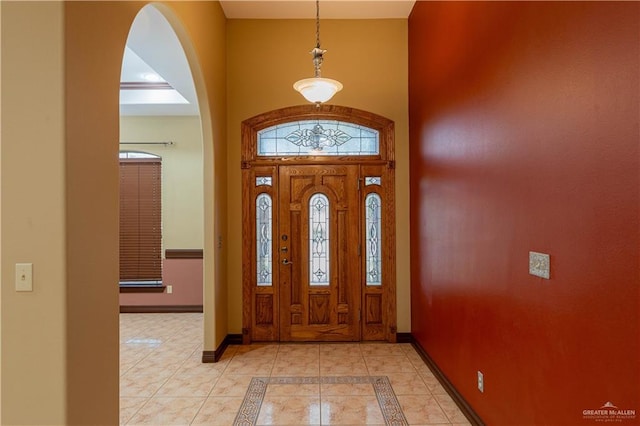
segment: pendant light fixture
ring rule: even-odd
[[[335,80],[321,77],[321,67],[323,60],[323,54],[327,51],[320,48],[320,31],[319,8],[319,0],[316,0],[316,46],[310,53],[312,54],[315,71],[315,77],[300,80],[293,84],[294,89],[302,94],[308,101],[319,105],[331,99],[338,91],[342,90],[343,86],[341,83]]]

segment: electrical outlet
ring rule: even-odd
[[[532,275],[547,279],[550,279],[550,258],[549,254],[539,253],[529,251],[529,273]]]
[[[483,374],[481,371],[477,371],[477,383],[478,389],[480,392],[484,392],[484,379]]]
[[[167,284],[166,289],[167,294],[172,294],[172,285],[168,285]]]

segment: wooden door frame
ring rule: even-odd
[[[382,170],[386,181],[382,214],[389,225],[383,230],[387,235],[385,241],[382,273],[385,277],[385,285],[377,292],[382,300],[383,320],[381,324],[372,324],[373,328],[379,327],[379,331],[371,334],[376,340],[396,341],[397,324],[395,254],[396,237],[395,233],[394,122],[382,116],[358,109],[333,105],[304,105],[284,108],[264,113],[248,119],[242,122],[241,163],[243,185],[242,208],[242,248],[243,252],[242,273],[242,325],[243,343],[247,344],[254,340],[279,341],[279,328],[280,324],[278,303],[277,272],[274,266],[274,285],[269,289],[258,289],[253,285],[254,277],[251,251],[255,251],[255,235],[252,231],[252,203],[255,203],[255,181],[256,173],[261,176],[271,176],[277,189],[277,170],[279,165],[305,165],[353,164],[361,166],[361,170],[372,169]],[[288,156],[283,158],[269,157],[257,157],[257,132],[266,128],[285,123],[310,119],[333,120],[353,123],[377,130],[379,134],[379,155],[365,156]],[[256,310],[254,292],[264,291],[263,300],[272,299],[272,318],[274,326],[265,326],[258,330],[254,325]],[[368,312],[365,291],[361,291],[361,302],[362,310],[360,326],[362,330],[370,319],[379,316],[374,312]],[[366,338],[365,333],[361,333],[361,339]],[[361,282],[361,288],[367,287]]]

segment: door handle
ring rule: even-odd
[[[281,251],[286,253],[288,250],[288,248],[287,247],[283,247],[282,246]]]
[[[282,260],[282,264],[285,265],[293,264],[293,262],[292,262],[285,258],[285,259]]]

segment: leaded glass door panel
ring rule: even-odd
[[[360,341],[359,311],[361,298],[358,243],[360,233],[358,187],[359,167],[355,165],[299,165],[301,166],[279,166],[279,234],[277,240],[280,298],[280,341]]]

